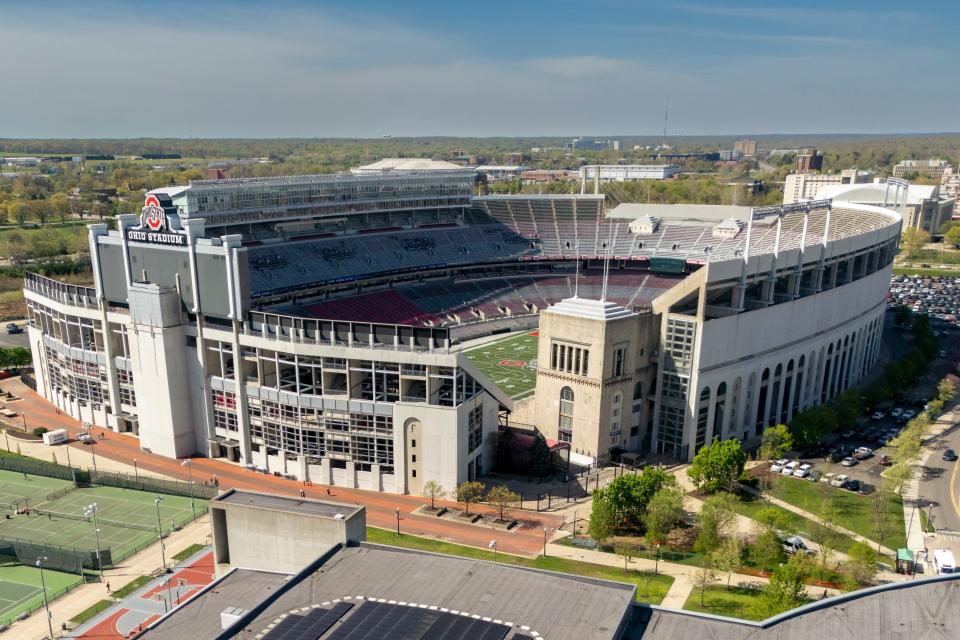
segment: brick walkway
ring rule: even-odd
[[[252,471],[221,459],[193,458],[191,464],[194,481],[202,481],[217,477],[221,491],[231,488],[254,490],[296,496],[302,489],[308,497],[365,506],[368,525],[391,529],[396,529],[396,507],[401,509],[400,527],[403,532],[485,549],[494,530],[483,527],[446,521],[412,514],[424,501],[422,497],[316,485],[306,488],[302,483]],[[93,427],[96,444],[87,446],[71,442],[71,452],[82,451],[82,456],[89,456],[85,449],[95,448],[97,460],[109,459],[131,465],[136,458],[139,471],[187,481],[189,471],[178,461],[140,450],[138,437]],[[65,428],[73,435],[81,429],[81,424],[69,416],[57,412],[56,407],[28,388],[17,377],[0,383],[1,388],[23,398],[12,407],[24,414],[29,427]],[[519,510],[511,515],[523,524],[507,536],[501,535],[498,544],[503,552],[533,557],[542,549],[544,528],[555,529],[563,523],[563,516]],[[453,502],[437,501],[445,506],[455,507]],[[58,452],[58,458],[63,445],[49,450]],[[482,507],[473,507],[479,512],[485,512]]]

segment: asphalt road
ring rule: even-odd
[[[922,475],[919,485],[919,495],[924,509],[932,515],[934,526],[939,530],[960,532],[960,462],[943,461],[943,452],[949,447],[960,453],[960,425],[956,425],[938,438],[936,450],[921,469]]]

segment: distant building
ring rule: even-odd
[[[829,185],[822,188],[816,194],[815,199],[833,199],[835,203],[839,201],[896,209],[901,208],[903,217],[903,228],[917,228],[934,235],[941,225],[952,218],[955,202],[953,198],[941,197],[938,185],[909,185],[905,194],[898,193],[895,187],[879,180],[870,184],[856,185]]]
[[[608,182],[612,181],[619,182],[650,179],[661,180],[671,178],[680,174],[681,168],[676,165],[662,164],[664,165],[588,165],[580,168],[581,180],[595,180],[598,172],[600,181]]]
[[[871,181],[873,175],[868,171],[863,171],[856,169],[846,169],[837,174],[793,173],[786,176],[784,188],[783,203],[788,204],[804,200],[814,199],[818,191],[824,186],[833,185],[867,183]]]
[[[535,183],[555,181],[570,181],[579,179],[579,172],[563,170],[556,170],[538,169],[525,171],[520,174],[521,180],[525,183]]]
[[[740,152],[743,156],[748,157],[757,156],[757,140],[743,139],[745,140],[739,140],[734,143],[734,150]]]
[[[476,167],[477,172],[485,175],[488,181],[494,182],[514,179],[530,168],[522,165],[481,165]]]
[[[617,150],[621,149],[621,140],[599,140],[592,138],[585,138],[579,137],[572,140],[569,148],[573,150],[589,150],[596,151]]]
[[[817,152],[817,149],[813,147],[807,147],[801,149],[796,159],[796,172],[799,173],[822,170],[823,162],[823,156]]]
[[[926,160],[903,160],[893,167],[893,173],[894,177],[902,177],[915,175],[932,178],[941,178],[945,174],[953,171],[953,166],[946,161],[938,159],[930,159]]]
[[[719,152],[699,152],[695,153],[658,153],[656,158],[665,162],[683,162],[689,160],[696,160],[708,162],[716,162],[720,160],[720,156]],[[665,148],[669,149],[669,147],[658,147],[658,149]]]
[[[744,154],[740,150],[736,149],[730,150],[720,150],[719,155],[720,161],[724,161],[726,162],[733,161],[737,161],[741,160]]]
[[[941,197],[942,196],[953,198],[960,197],[960,173],[956,173],[952,166],[949,171],[944,173],[941,179],[940,188]]]
[[[349,170],[355,175],[361,175],[400,171],[463,171],[462,167],[453,163],[441,160],[434,160],[426,158],[386,158],[379,161]]]

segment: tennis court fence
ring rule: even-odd
[[[41,602],[36,605],[20,612],[15,616],[4,618],[0,618],[0,632],[5,631],[14,622],[25,618],[46,606]],[[81,576],[76,581],[69,585],[58,590],[47,589],[47,601],[51,602],[68,593],[79,586],[85,584],[86,580]]]
[[[191,483],[175,480],[135,475],[117,472],[89,470],[89,484],[104,486],[111,486],[121,488],[186,497],[193,497],[199,499],[212,499],[218,495],[218,489],[211,485],[200,483]]]
[[[84,550],[56,545],[50,545],[22,540],[15,538],[0,538],[0,559],[28,566],[35,566],[38,558],[45,558],[42,563],[44,568],[71,573],[83,574],[84,569],[96,570],[98,566],[95,550]],[[105,566],[111,564],[110,549],[101,549],[101,556]]]

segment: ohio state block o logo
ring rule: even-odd
[[[158,199],[155,195],[148,195],[145,200],[145,203],[141,213],[141,224],[156,232],[165,227],[165,212]]]
[[[527,361],[513,360],[501,360],[498,364],[502,366],[513,367],[522,367],[527,365]]]

